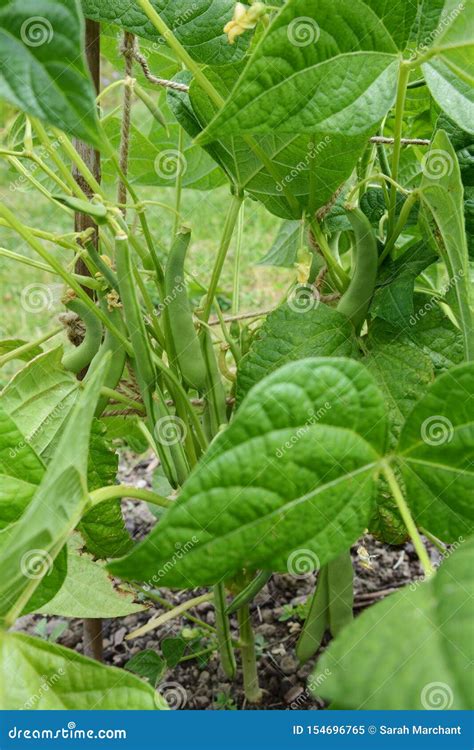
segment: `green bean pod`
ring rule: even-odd
[[[159,400],[154,400],[153,395],[155,390],[159,391],[153,359],[143,316],[134,285],[134,279],[130,252],[127,237],[117,237],[115,248],[115,258],[121,301],[123,306],[124,314],[134,354],[134,365],[140,390],[143,400],[151,430],[153,431],[160,420],[171,418],[163,397],[159,392]],[[161,443],[157,444],[157,449],[164,469],[169,480],[175,487],[183,483],[188,473],[180,442],[172,445]]]
[[[329,605],[328,572],[328,565],[321,568],[319,573],[315,591],[312,598],[309,612],[301,632],[296,648],[296,655],[301,664],[305,663],[316,653],[320,646],[324,635],[329,625],[328,609]]]
[[[346,291],[340,299],[337,309],[351,320],[357,333],[359,333],[366,318],[370,303],[374,292],[377,274],[378,262],[378,252],[375,234],[369,220],[361,210],[357,208],[348,213],[348,217],[351,223],[355,237],[355,266],[351,281]]]
[[[209,440],[212,440],[218,432],[222,425],[227,424],[226,397],[226,393],[222,381],[214,348],[210,331],[203,327],[200,333],[200,337],[201,348],[206,370],[205,390],[204,394],[205,402],[205,408],[203,416],[203,426]]]
[[[173,343],[175,359],[185,382],[188,386],[202,392],[206,386],[206,369],[197,333],[194,325],[191,307],[188,299],[184,277],[184,265],[186,254],[190,241],[190,230],[184,227],[177,234],[169,254],[168,260],[165,271],[165,314],[168,319]]]
[[[65,354],[62,360],[63,367],[68,370],[76,374],[80,373],[84,369],[89,365],[99,349],[102,337],[102,325],[99,319],[85,304],[82,300],[75,298],[66,303],[67,308],[78,315],[84,323],[86,330],[85,336],[81,344],[72,351]]]
[[[272,576],[272,572],[261,571],[250,581],[248,585],[243,588],[234,598],[230,605],[226,608],[226,614],[230,615],[234,613],[243,606],[253,600],[256,596],[266,584]]]
[[[328,583],[329,605],[328,611],[329,625],[329,629],[333,637],[336,637],[344,627],[352,621],[353,617],[353,569],[350,551],[346,551],[336,559],[331,561],[328,565]]]
[[[97,369],[105,356],[110,352],[111,356],[109,369],[103,385],[112,390],[116,388],[122,376],[126,361],[126,352],[121,342],[107,329],[105,333],[102,343],[97,353],[94,357],[88,370],[85,381],[89,379]],[[101,306],[107,314],[118,330],[124,332],[124,327],[120,310],[116,308],[108,311],[106,301],[102,301]],[[100,416],[106,407],[109,399],[107,396],[101,396],[96,409],[95,416]]]

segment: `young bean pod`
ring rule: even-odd
[[[340,300],[337,309],[351,320],[357,333],[359,333],[366,318],[375,287],[378,264],[378,253],[375,235],[369,220],[361,210],[357,208],[348,212],[348,217],[351,223],[355,237],[355,266],[351,281],[346,291]]]
[[[186,254],[190,241],[190,229],[182,228],[177,234],[170,251],[165,271],[165,285],[166,299],[165,314],[168,319],[173,343],[175,360],[186,384],[190,387],[202,392],[206,386],[206,369],[187,294],[184,276],[184,265]]]
[[[329,599],[328,584],[328,565],[321,567],[319,573],[315,591],[311,603],[309,612],[301,632],[296,648],[296,655],[301,664],[305,663],[316,653],[320,646],[324,635],[329,625],[328,612]]]
[[[333,637],[336,637],[345,626],[353,620],[353,569],[350,551],[347,551],[328,564],[328,585],[329,605],[328,609],[329,629]]]
[[[80,372],[89,365],[99,349],[102,337],[102,326],[100,321],[96,315],[88,308],[82,300],[75,298],[67,302],[66,307],[71,311],[77,314],[84,323],[86,330],[85,336],[81,344],[72,351],[65,354],[62,361],[63,366],[68,370],[76,374]]]
[[[93,375],[108,352],[111,353],[110,365],[103,386],[113,390],[116,388],[122,376],[126,360],[126,353],[124,348],[120,341],[107,329],[105,333],[104,338],[97,353],[94,357],[88,370],[85,380],[86,382]],[[124,332],[124,327],[120,310],[116,308],[108,309],[105,301],[101,301],[101,306],[107,314],[118,330]],[[96,416],[100,416],[107,405],[109,398],[101,395],[95,412]]]

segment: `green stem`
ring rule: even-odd
[[[28,342],[7,353],[0,357],[0,367],[12,360],[17,358],[22,355],[27,353],[36,347],[41,345],[41,344],[57,335],[64,330],[62,326],[57,328],[56,328],[36,340],[32,342]]]
[[[393,147],[391,171],[391,175],[394,181],[398,181],[399,166],[399,162],[401,150],[401,142],[406,93],[409,76],[409,69],[403,61],[400,65],[397,90],[395,109],[394,142]],[[395,224],[396,206],[396,197],[397,193],[396,188],[392,183],[390,194],[389,213],[389,233],[391,233]]]
[[[401,490],[396,477],[390,465],[384,462],[382,469],[396,503],[421,563],[426,577],[432,575],[434,571],[426,549],[424,546],[406,501]]]
[[[222,668],[229,679],[234,679],[236,671],[236,666],[234,650],[232,644],[229,619],[226,613],[226,597],[224,583],[218,583],[213,588],[214,605],[216,618],[216,625],[218,645]]]
[[[241,206],[243,198],[241,194],[234,194],[232,198],[226,218],[222,237],[213,270],[210,283],[204,305],[202,316],[201,316],[205,323],[208,322],[222,269],[227,254]]]
[[[337,262],[334,258],[325,236],[318,222],[314,217],[310,221],[311,228],[322,254],[326,264],[338,291],[342,291],[349,285],[349,278],[342,267]]]
[[[149,0],[137,0],[137,2],[153,25],[163,37],[169,46],[176,54],[178,58],[193,75],[197,82],[215,104],[219,107],[223,106],[224,100],[210,82],[202,71],[199,65],[193,60],[185,49],[176,38],[171,30],[152,6]]]
[[[412,209],[419,197],[418,191],[415,190],[408,196],[403,205],[398,219],[392,232],[385,245],[384,249],[379,258],[378,264],[381,265],[385,259],[392,251],[395,246],[396,242],[406,225]]]
[[[63,269],[61,265],[37,240],[24,224],[23,225],[9,209],[4,204],[0,204],[0,214],[8,223],[51,267],[74,291],[76,294],[86,305],[101,321],[123,345],[128,353],[131,354],[132,350],[128,341],[125,337],[111,322],[106,314],[94,302],[87,294],[72,274]]]
[[[250,616],[250,612],[247,604],[238,610],[238,618],[240,635],[243,678],[245,696],[250,703],[260,703],[262,696],[262,692],[259,685],[255,647],[255,641]]]
[[[152,590],[148,590],[143,587],[137,587],[138,590],[146,596],[150,600],[160,604],[160,605],[169,610],[173,610],[174,606],[164,598],[157,594]],[[204,621],[188,613],[188,611],[182,615],[188,620],[213,633],[216,633],[216,629]]]
[[[101,388],[101,395],[107,396],[108,398],[121,403],[142,413],[145,414],[146,412],[145,408],[141,402],[134,401],[121,393],[105,386]]]
[[[243,201],[240,208],[238,216],[237,225],[236,240],[234,266],[233,281],[232,303],[232,307],[231,309],[232,315],[237,315],[240,307],[240,275],[241,257],[245,212],[245,202]]]
[[[182,127],[179,127],[178,133],[177,156],[176,163],[175,196],[175,210],[176,212],[174,220],[173,233],[173,239],[179,229],[180,221],[180,209],[182,192],[183,176],[182,162],[181,159],[184,158],[183,152],[184,144],[184,131]]]
[[[58,154],[42,123],[35,118],[31,118],[34,129],[40,141],[71,191],[75,195],[80,199],[87,200],[87,197],[71,174],[68,168],[64,163]],[[63,134],[59,134],[56,139],[61,143]]]
[[[58,275],[56,271],[46,264],[23,255],[18,254],[13,251],[0,247],[0,255],[25,265],[51,274]],[[71,276],[83,286],[88,286],[88,288],[100,290],[102,287],[101,283],[97,280],[77,274],[71,274]]]
[[[173,619],[180,616],[188,610],[202,603],[212,601],[213,597],[213,593],[207,593],[193,598],[184,602],[165,613],[157,617],[153,618],[141,627],[133,631],[126,636],[126,641],[143,635]]]
[[[123,485],[114,485],[101,488],[90,493],[89,498],[93,507],[107,500],[126,497],[138,499],[160,507],[166,508],[170,507],[174,502],[156,493],[146,489]]]

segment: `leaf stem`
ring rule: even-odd
[[[401,490],[396,477],[389,463],[383,462],[382,469],[396,503],[421,563],[425,574],[427,577],[433,574],[434,570],[425,547],[422,541],[415,523],[411,514],[410,510]]]
[[[395,110],[394,140],[392,157],[391,174],[395,183],[398,179],[399,167],[399,162],[401,150],[401,142],[403,123],[403,118],[407,87],[410,72],[408,66],[403,62],[401,62],[399,72]],[[392,183],[390,192],[389,215],[389,232],[391,233],[395,224],[396,204],[396,186]]]
[[[95,506],[107,500],[126,497],[142,500],[149,503],[160,507],[167,508],[173,504],[173,501],[147,489],[123,485],[112,485],[95,490],[89,494],[91,505]]]
[[[236,671],[235,653],[232,644],[229,619],[226,613],[227,606],[226,601],[225,588],[223,583],[218,583],[213,588],[215,614],[216,616],[216,627],[219,652],[222,668],[229,679],[234,679]]]
[[[419,194],[417,190],[414,190],[407,198],[404,203],[400,212],[400,214],[392,233],[386,243],[384,249],[379,258],[379,265],[381,265],[385,259],[392,251],[398,238],[402,232],[408,220],[411,211],[414,205],[419,198]]]
[[[243,198],[242,194],[238,193],[233,195],[228,211],[225,222],[222,236],[211,277],[211,279],[204,305],[202,316],[201,316],[205,323],[208,322],[222,269],[230,244],[239,213]]]
[[[23,354],[27,353],[31,350],[57,335],[64,330],[62,326],[56,328],[34,341],[26,343],[7,353],[0,357],[0,367],[12,360],[17,358]]]
[[[255,640],[250,617],[249,605],[247,603],[238,610],[238,618],[240,635],[242,666],[245,696],[250,703],[259,703],[262,698],[262,692],[259,686],[255,647]]]
[[[130,633],[126,637],[127,641],[145,634],[167,622],[180,616],[188,610],[202,603],[212,601],[215,596],[211,593],[205,593],[207,594],[200,595],[184,602],[165,613],[157,617],[150,619],[146,624]]]

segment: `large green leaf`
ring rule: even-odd
[[[436,372],[441,372],[463,362],[463,341],[462,334],[440,308],[437,298],[423,294],[415,293],[413,300],[414,312],[410,317],[407,325],[402,329],[396,328],[381,320],[377,320],[370,325],[369,335],[373,342],[381,342],[396,341],[400,343],[406,343],[420,349],[431,359]]]
[[[31,500],[44,473],[45,469],[43,462],[28,441],[26,437],[8,413],[4,410],[3,401],[0,401],[0,530],[6,528],[18,520]],[[0,545],[2,540],[0,534]]]
[[[297,260],[297,254],[301,244],[301,221],[287,220],[282,222],[279,228],[278,233],[273,244],[267,254],[257,263],[260,265],[267,265],[279,267],[293,268]]]
[[[310,0],[288,0],[261,40],[226,104],[200,138],[201,142],[209,142],[219,137],[236,133],[316,133],[320,131],[334,135],[351,136],[365,134],[375,129],[394,101],[399,63],[396,45],[377,13],[360,0],[322,0],[316,4]]]
[[[109,618],[122,617],[145,609],[145,606],[134,603],[134,593],[115,588],[111,579],[104,568],[104,563],[94,561],[89,554],[81,550],[81,540],[79,535],[74,535],[68,544],[68,566],[67,575],[63,584],[54,597],[48,601],[46,605],[41,607],[41,612],[45,614],[78,618]]]
[[[204,190],[213,189],[225,183],[226,179],[222,171],[202,148],[193,144],[188,136],[184,135],[184,147],[182,151],[178,150],[179,128],[177,124],[170,124],[167,135],[162,127],[154,129],[148,137],[137,127],[132,124],[130,134],[130,163],[128,177],[132,184],[141,185],[152,185],[166,187],[174,187],[177,175],[181,174],[183,187],[191,189]],[[120,141],[120,118],[110,117],[105,121],[105,129],[113,145],[118,146]],[[103,159],[103,175],[106,181],[115,179],[115,173],[110,159]]]
[[[446,0],[435,34],[431,38],[430,58],[422,67],[425,78],[433,96],[442,109],[463,128],[470,133],[474,133],[474,95],[473,91],[474,79],[474,40],[472,32],[474,21],[474,2],[470,0],[460,3],[455,0]]]
[[[349,547],[364,530],[372,513],[377,463],[386,446],[387,427],[383,398],[367,370],[360,364],[349,359],[322,358],[303,360],[286,365],[257,384],[245,399],[230,426],[216,438],[202,462],[185,484],[177,502],[163,517],[147,539],[127,557],[108,565],[112,572],[125,578],[155,581],[162,585],[190,588],[213,583],[232,576],[243,568],[287,571],[298,556],[324,564]]]
[[[427,387],[434,381],[434,369],[430,358],[420,350],[405,342],[392,341],[389,336],[384,340],[380,336],[374,341],[370,341],[370,347],[367,355],[363,360],[375,379],[384,395],[390,420],[391,435],[397,439],[406,418],[417,402],[425,394]]]
[[[217,163],[221,165],[231,181],[242,190],[246,190],[250,196],[262,202],[271,213],[286,219],[299,219],[308,208],[311,194],[311,209],[315,210],[329,201],[340,186],[351,174],[366,144],[365,136],[342,136],[330,131],[322,131],[310,136],[296,133],[256,136],[252,143],[239,136],[228,136],[205,147]],[[191,81],[190,95],[179,92],[169,92],[170,105],[178,121],[194,139],[219,111],[195,81]],[[206,71],[208,77],[215,88],[224,98],[228,97],[235,83],[238,72],[233,65]],[[190,77],[181,75],[178,80],[190,81]]]
[[[79,398],[67,422],[52,460],[31,502],[9,535],[1,553],[2,579],[0,583],[0,616],[5,618],[11,610],[18,615],[52,565],[55,558],[80,519],[88,500],[86,479],[87,475],[88,452],[91,424],[108,362],[104,361]]]
[[[36,357],[18,372],[5,388],[1,395],[3,407],[15,421],[27,437],[28,442],[45,461],[49,459],[57,441],[61,430],[76,400],[79,388],[77,379],[69,372],[64,369],[61,362],[63,351],[61,346]]]
[[[368,609],[340,634],[324,653],[310,682],[315,685],[313,691],[344,709],[368,710],[472,709],[472,691],[474,654],[472,632],[472,611],[474,552],[474,540],[468,540],[447,559],[433,578],[416,586],[409,586]]]
[[[236,397],[239,404],[251,388],[264,377],[287,363],[308,357],[327,356],[351,356],[355,346],[352,328],[347,318],[333,309],[321,303],[313,297],[306,297],[299,301],[300,310],[296,296],[293,301],[287,302],[269,314],[247,354],[241,360],[238,367]]]
[[[214,65],[220,65],[238,60],[244,55],[248,47],[249,34],[239,37],[234,45],[229,45],[227,37],[223,31],[225,25],[232,17],[235,4],[234,0],[195,0],[191,3],[187,0],[151,0],[151,4],[157,11],[192,57],[199,62]],[[109,22],[120,26],[126,30],[159,44],[165,42],[136,2],[131,3],[127,0],[81,0],[85,15],[93,20]],[[154,71],[157,75],[161,75],[160,71]]]
[[[100,145],[97,124],[94,89],[84,63],[83,44],[84,25],[78,0],[0,0],[0,97],[22,110],[86,141]]]
[[[166,709],[167,705],[162,697],[148,685],[127,671],[104,665],[97,661],[86,658],[67,648],[18,633],[4,633],[0,634],[0,710],[143,710]]]
[[[430,387],[423,398],[418,402],[409,416],[402,430],[397,451],[411,509],[418,524],[428,529],[444,541],[450,542],[473,533],[474,511],[472,502],[474,442],[474,364],[465,364],[451,369],[439,377]]]
[[[469,276],[468,256],[464,220],[463,188],[456,154],[445,132],[440,129],[435,135],[425,161],[421,186],[422,199],[430,215],[434,239],[445,261],[449,275],[455,311],[464,339],[465,355],[467,359],[474,359],[474,327],[471,306],[471,288]]]
[[[436,261],[438,257],[426,243],[420,242],[412,246],[401,256],[395,260],[388,263],[379,274],[376,287],[370,308],[370,312],[397,327],[403,327],[407,325],[411,316],[414,312],[414,290],[415,280],[423,270]]]

